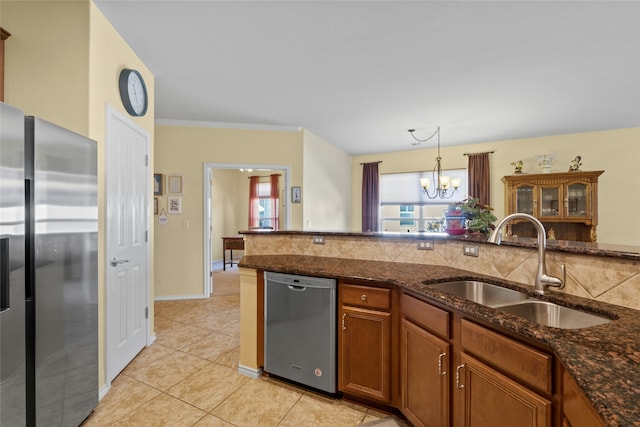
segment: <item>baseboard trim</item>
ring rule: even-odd
[[[262,369],[258,368],[257,369],[251,368],[241,365],[239,365],[238,369],[238,373],[245,376],[255,379],[261,378],[262,374]]]
[[[199,299],[203,299],[208,298],[201,294],[197,294],[195,295],[185,295],[163,296],[158,296],[154,297],[154,301],[158,301],[179,300],[186,300]]]
[[[99,390],[99,394],[98,398],[100,402],[106,395],[110,389],[111,388],[111,384],[106,384]]]
[[[154,343],[157,337],[158,336],[154,333],[149,337],[148,338],[146,346],[148,347]]]

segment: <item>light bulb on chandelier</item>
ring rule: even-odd
[[[446,199],[451,198],[458,190],[461,184],[461,178],[451,178],[442,174],[441,158],[440,153],[440,127],[438,126],[435,132],[428,138],[421,140],[414,136],[415,129],[409,129],[408,131],[415,140],[421,143],[426,142],[430,140],[437,135],[437,152],[436,163],[433,170],[432,175],[433,178],[421,178],[420,183],[424,193],[428,198],[433,199],[437,198]],[[432,181],[437,182],[437,186],[433,188],[433,192],[430,191]],[[453,191],[449,191],[452,186]]]

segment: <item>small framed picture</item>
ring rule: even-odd
[[[161,174],[154,174],[154,195],[156,196],[163,195],[163,175]]]
[[[157,215],[158,213],[158,198],[156,197],[154,197],[154,215]]]
[[[167,175],[167,194],[183,194],[183,179],[181,175]]]
[[[168,205],[168,213],[171,214],[181,214],[182,212],[182,198],[180,197],[168,197],[167,201]]]
[[[301,203],[301,187],[297,186],[296,187],[292,187],[292,203]]]

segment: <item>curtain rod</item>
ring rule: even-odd
[[[370,164],[381,163],[383,162],[381,161],[376,161],[372,162],[360,163],[360,165]]]
[[[495,150],[491,150],[493,151],[483,152],[467,153],[462,154],[465,156],[473,155],[484,154],[490,154],[495,152]]]
[[[264,178],[268,178],[272,176],[272,175],[276,175],[280,176],[283,174],[281,174],[277,173],[279,174],[266,175],[262,176],[256,175],[254,175],[247,177],[249,179],[253,177]]]

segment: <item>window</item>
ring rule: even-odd
[[[274,212],[272,212],[274,204],[271,198],[271,182],[260,182],[258,185],[258,194],[259,198],[258,203],[258,227],[275,227],[275,222],[276,220]]]
[[[400,208],[400,218],[413,218],[414,216],[414,206],[412,205],[401,205]],[[412,220],[400,219],[400,226],[414,226],[416,222]]]
[[[279,206],[279,174],[273,174],[268,177],[251,176],[249,186],[249,228],[269,228],[275,230],[279,230],[279,214],[278,210]],[[265,177],[269,181],[264,181]]]
[[[447,204],[467,199],[467,169],[462,169],[444,171],[444,175],[461,179],[461,186],[453,197],[446,199],[429,199],[424,193],[419,181],[421,177],[432,177],[432,171],[389,174],[380,175],[380,189],[381,225],[380,230],[394,232],[443,231],[443,217],[442,212],[447,209]]]

